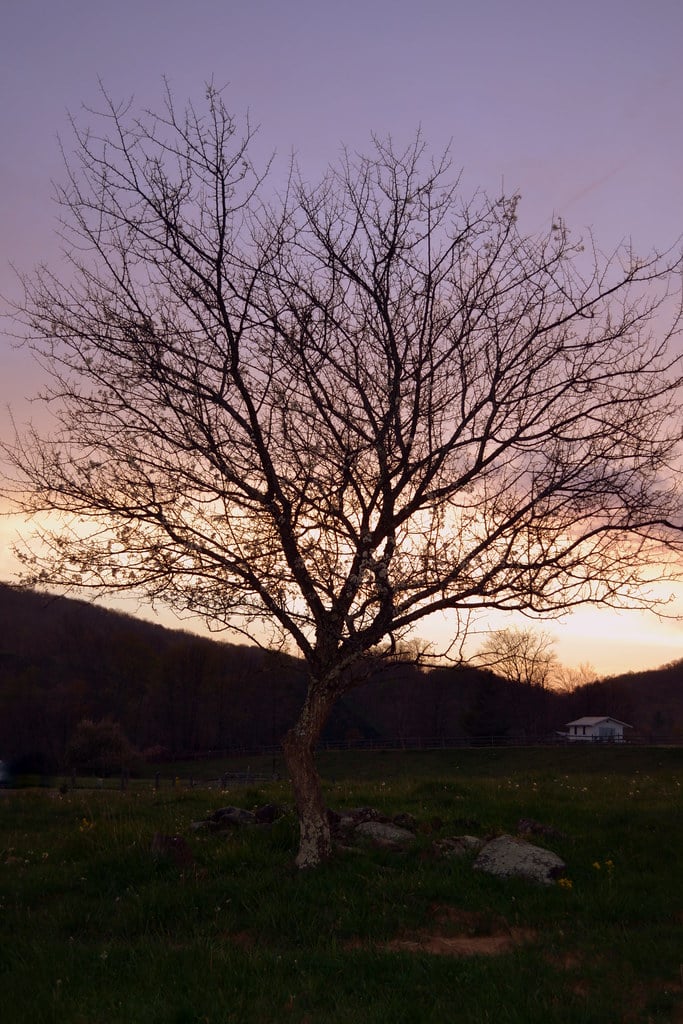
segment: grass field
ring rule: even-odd
[[[5,1024],[282,1024],[500,1022],[683,1022],[683,878],[681,873],[683,749],[583,748],[324,754],[320,762],[332,808],[371,805],[390,813],[410,811],[423,825],[414,848],[405,854],[373,849],[338,853],[328,866],[302,875],[292,867],[297,828],[290,812],[269,829],[250,828],[227,836],[191,831],[191,822],[230,802],[247,808],[266,801],[289,802],[285,783],[228,790],[154,787],[145,780],[125,791],[8,790],[0,793],[0,1020]],[[564,834],[538,841],[556,851],[569,865],[564,883],[542,888],[472,872],[470,861],[437,858],[431,844],[442,835],[514,833],[520,817],[534,818]],[[184,863],[151,853],[153,833],[183,835],[192,858]]]

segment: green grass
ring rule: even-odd
[[[336,855],[332,863],[303,875],[292,867],[297,831],[291,812],[269,830],[249,829],[228,837],[192,831],[189,824],[226,802],[245,806],[291,799],[284,782],[220,792],[179,786],[155,791],[149,783],[123,792],[28,790],[0,792],[0,1018],[4,1024],[263,1024],[291,1021],[300,1024],[396,1024],[420,1022],[640,1022],[669,1022],[683,1019],[682,963],[683,879],[679,867],[683,838],[683,749],[582,749],[542,749],[323,754],[320,761],[331,807],[372,805],[390,812],[409,811],[425,825],[413,850],[403,854],[371,850]],[[566,860],[571,885],[543,888],[473,873],[470,860],[442,860],[431,853],[434,838],[466,832],[488,835],[513,830],[522,815],[561,830],[563,837],[541,840]],[[451,957],[385,950],[384,944],[398,937],[463,930],[442,920],[445,907],[469,921],[474,935],[508,926],[529,931],[529,943],[496,956]],[[185,870],[168,858],[154,859],[149,846],[155,831],[185,836],[195,862]]]

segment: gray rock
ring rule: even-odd
[[[355,819],[350,816],[339,816],[334,824],[334,832],[345,835],[354,830],[359,823]]]
[[[228,806],[217,810],[211,814],[208,820],[214,828],[219,828],[251,824],[256,823],[256,818],[253,812],[240,808],[232,806]]]
[[[225,832],[245,826],[257,826],[264,829],[268,828],[286,812],[280,805],[268,804],[257,808],[254,812],[234,806],[223,807],[211,813],[207,819],[191,822],[190,828],[194,831],[207,830],[214,832]]]
[[[365,822],[380,822],[387,823],[391,820],[375,808],[367,807],[362,807],[346,810],[342,812],[343,817],[351,817],[356,823]]]
[[[474,863],[473,868],[502,878],[519,877],[543,884],[550,884],[563,875],[566,869],[565,863],[553,852],[507,835],[503,835],[485,844]]]
[[[357,835],[370,840],[376,844],[390,848],[400,848],[408,845],[415,841],[415,836],[411,831],[390,823],[375,821],[365,821],[357,825],[354,831]]]

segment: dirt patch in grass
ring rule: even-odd
[[[524,929],[514,928],[504,934],[483,936],[442,936],[421,932],[412,939],[396,939],[384,944],[381,948],[390,951],[422,953],[438,955],[466,957],[475,956],[493,956],[503,954],[534,939],[534,933]]]
[[[393,952],[427,953],[434,955],[462,957],[500,955],[520,946],[534,941],[536,934],[533,930],[510,926],[502,916],[491,913],[470,911],[461,908],[440,905],[432,907],[432,924],[411,933],[406,932],[387,942],[379,944],[376,948]]]

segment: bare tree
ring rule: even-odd
[[[555,640],[549,633],[527,628],[511,627],[499,630],[492,631],[477,653],[477,661],[482,667],[489,668],[504,678],[521,684],[546,688],[550,682],[559,663],[554,648]]]
[[[315,744],[335,701],[360,675],[346,671],[369,652],[401,640],[430,612],[451,609],[464,616],[491,608],[548,614],[590,602],[647,606],[653,598],[645,585],[678,572],[680,497],[673,469],[679,438],[680,364],[670,345],[678,330],[676,259],[637,258],[626,248],[608,258],[572,240],[561,222],[537,238],[519,231],[516,197],[462,199],[446,158],[430,161],[419,137],[404,150],[376,138],[369,156],[346,155],[313,187],[292,170],[284,195],[275,200],[250,159],[251,130],[241,131],[212,87],[205,105],[178,110],[168,94],[160,113],[137,116],[109,101],[88,129],[74,124],[74,144],[60,196],[65,263],[58,274],[43,267],[27,279],[19,318],[51,377],[46,397],[56,416],[53,433],[26,432],[11,446],[24,512],[57,514],[55,529],[42,528],[25,559],[28,580],[110,592],[130,588],[211,623],[263,637],[264,622],[291,638],[309,665],[308,697],[283,745],[302,827],[298,865],[314,865],[330,853],[329,827],[314,761]]]
[[[551,685],[554,690],[564,693],[571,693],[580,688],[598,680],[598,673],[591,663],[583,662],[576,666],[568,666],[560,664],[556,664],[552,672]]]

